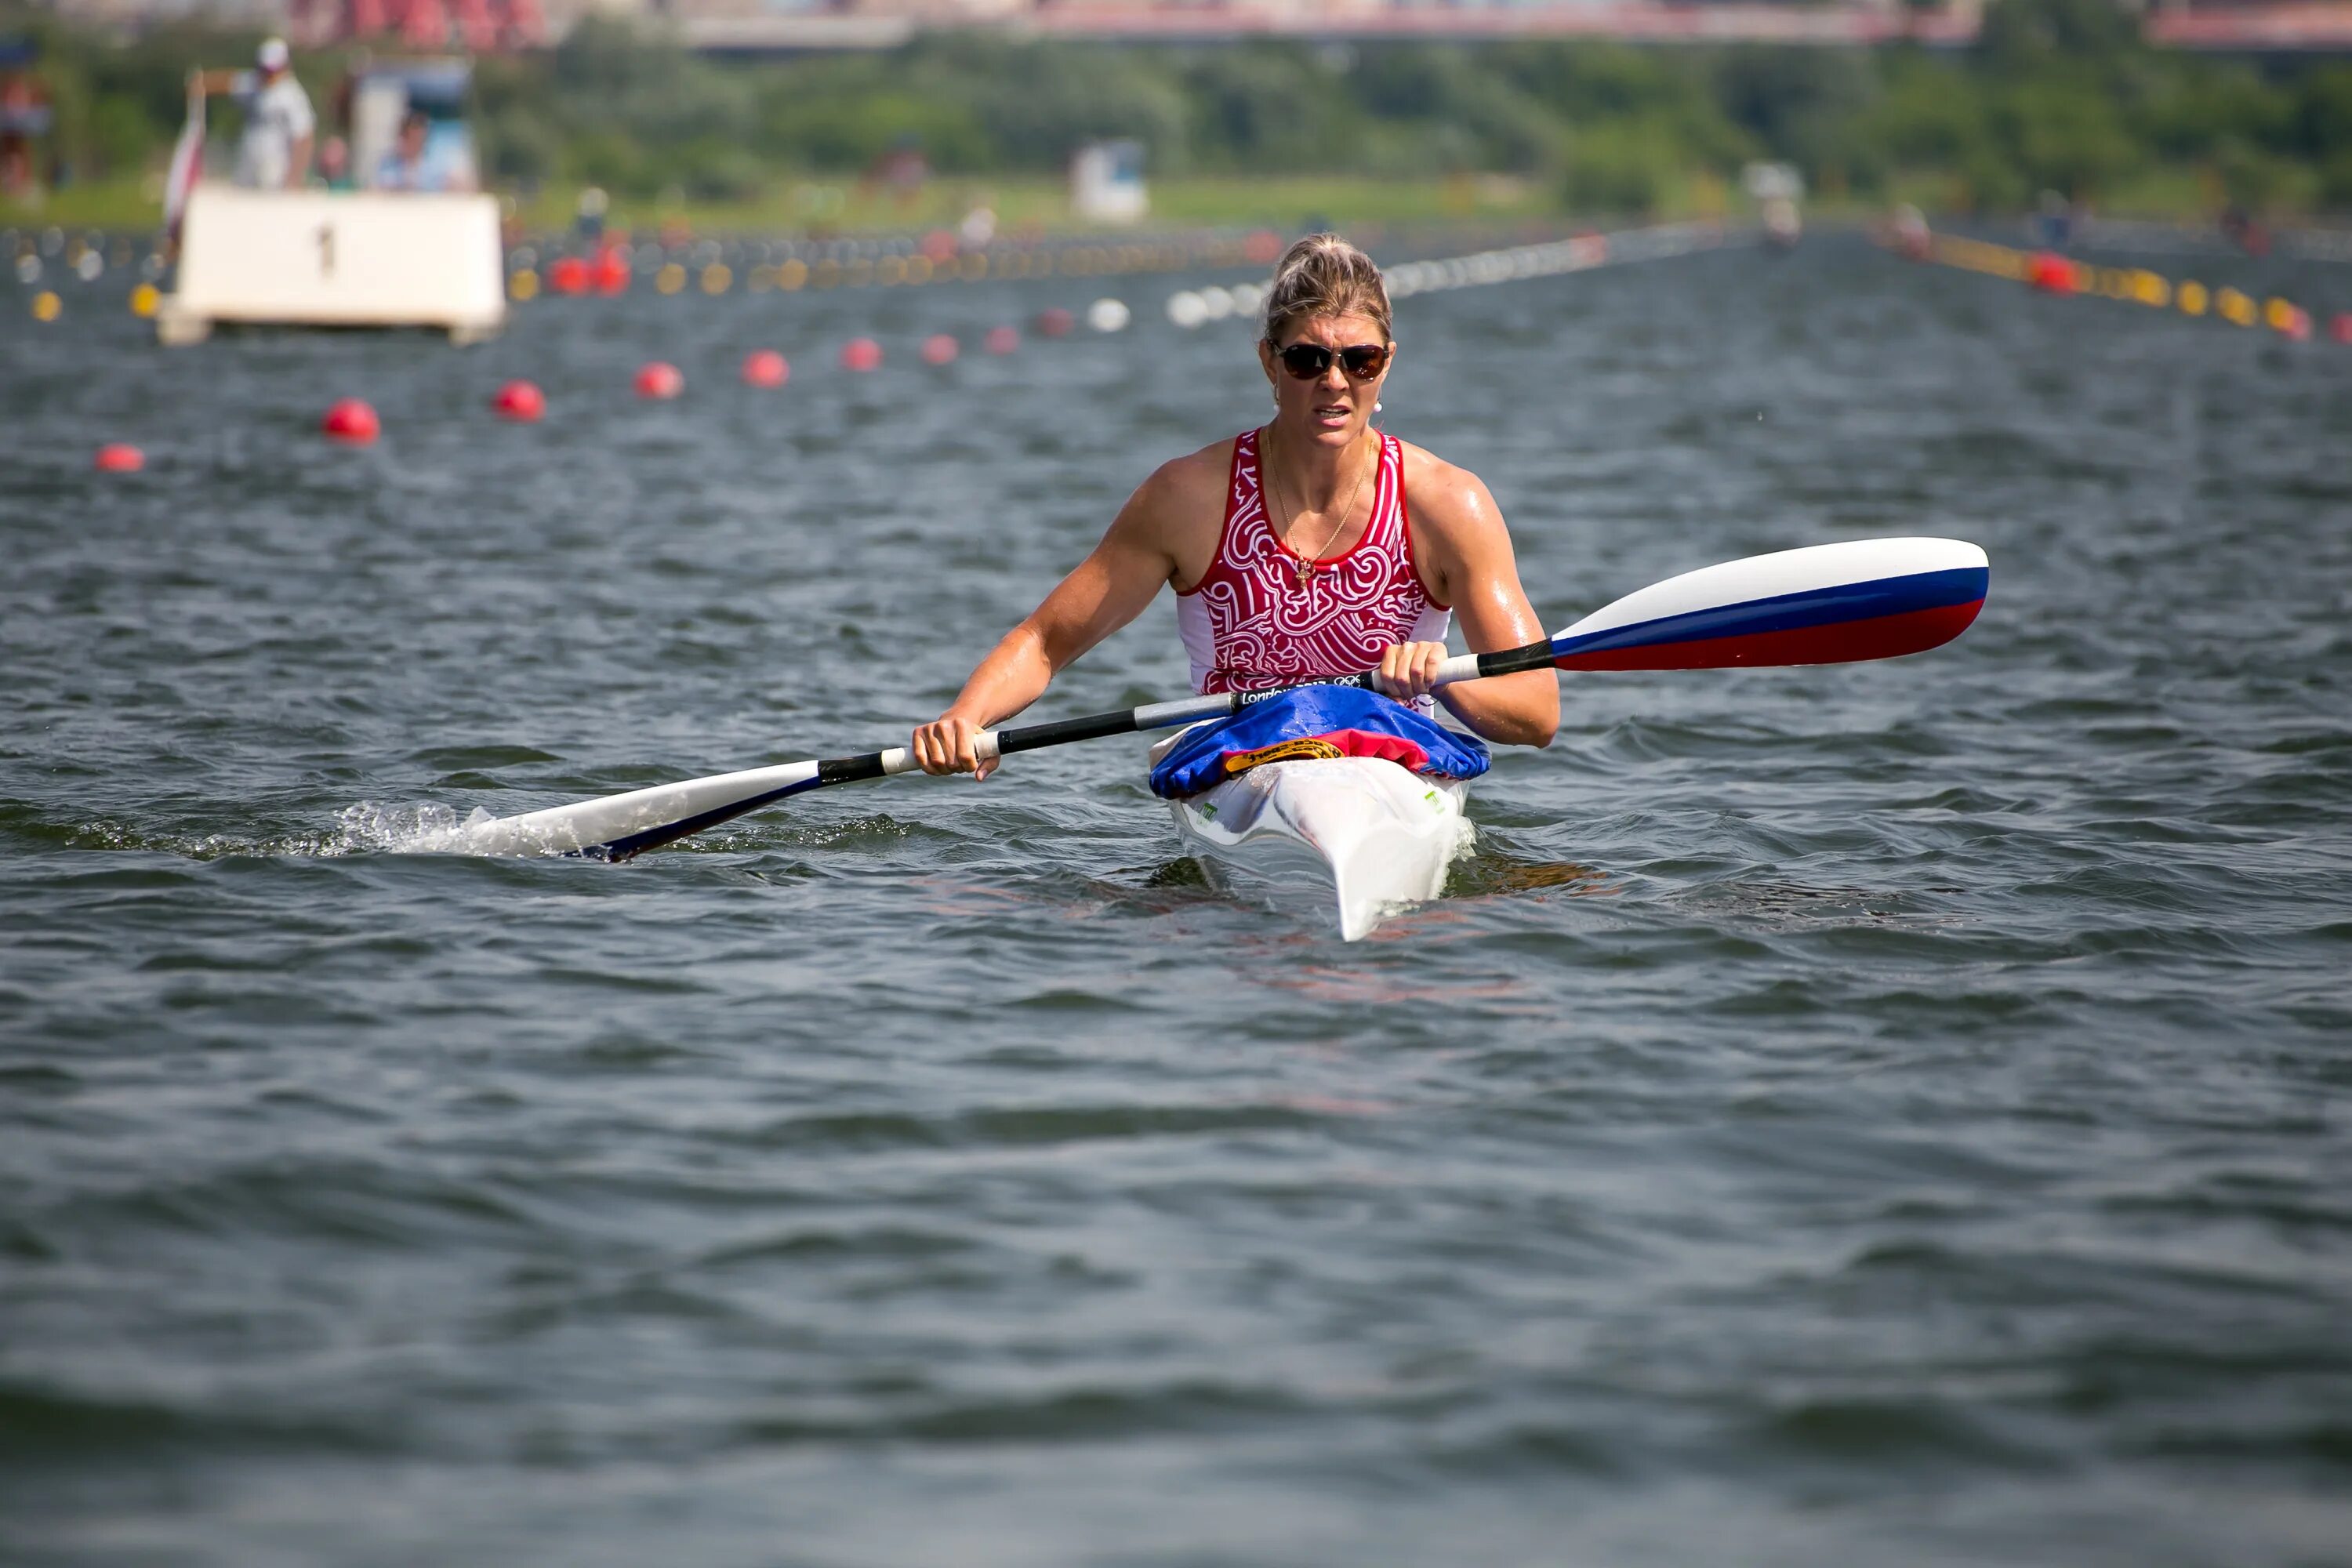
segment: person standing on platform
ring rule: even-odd
[[[317,120],[308,96],[290,70],[290,55],[285,41],[272,37],[258,47],[256,70],[199,72],[195,84],[199,92],[227,92],[237,100],[246,116],[236,163],[236,184],[251,189],[302,188],[309,174]]]

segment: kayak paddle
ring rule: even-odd
[[[1513,649],[1453,657],[1442,666],[1438,685],[1536,669],[1646,670],[1811,665],[1888,658],[1923,651],[1954,639],[1974,621],[1988,590],[1989,559],[1974,543],[1933,538],[1890,538],[1825,544],[1746,558],[1681,574],[1620,598],[1546,641]],[[919,770],[906,747],[848,757],[788,763],[673,783],[457,828],[419,847],[481,854],[562,854],[618,862],[812,789]],[[1273,692],[1218,693],[1064,721],[982,732],[975,748],[983,758],[1219,718]],[[1369,672],[1324,684],[1373,685]]]

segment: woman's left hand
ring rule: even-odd
[[[1449,656],[1445,643],[1431,641],[1395,644],[1385,650],[1374,677],[1375,689],[1395,700],[1410,703],[1433,690],[1440,670]]]

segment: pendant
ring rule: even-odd
[[[1307,589],[1316,571],[1314,564],[1301,558],[1297,564],[1297,586],[1302,593]]]

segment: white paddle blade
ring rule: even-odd
[[[514,816],[465,825],[418,847],[432,851],[496,856],[569,855],[618,860],[816,784],[821,763],[810,761],[676,782]]]

